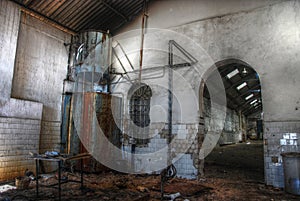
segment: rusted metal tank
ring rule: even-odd
[[[70,135],[70,146],[69,144],[71,154],[74,154],[88,152],[90,151],[94,145],[95,147],[94,142],[101,139],[100,135],[97,132],[95,123],[97,123],[102,130],[106,138],[116,147],[120,148],[121,144],[121,132],[118,126],[121,120],[122,99],[118,97],[105,93],[91,92],[85,92],[77,102],[78,103],[74,105],[78,107],[72,112],[77,112],[78,114],[74,114],[72,115],[80,117],[77,123],[76,129],[71,129],[72,133]],[[90,172],[97,172],[102,171],[108,169],[102,165],[93,158],[90,159],[84,159],[83,164],[84,170]],[[78,134],[81,139],[73,137]],[[103,156],[107,153],[105,151],[100,154]]]

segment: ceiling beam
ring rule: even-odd
[[[256,85],[255,85],[251,87],[250,87],[248,91],[243,93],[243,94],[240,95],[240,97],[244,96],[248,94],[250,95],[252,93],[249,91],[253,90],[258,89],[256,88],[261,89],[260,87],[260,83]],[[259,92],[260,94],[262,93],[260,92]]]
[[[244,102],[244,104],[239,106],[239,108],[243,108],[245,106],[249,104],[254,100],[260,98],[261,98],[260,94],[257,94],[255,95],[251,98],[248,100]]]
[[[127,17],[119,11],[111,6],[107,3],[105,1],[101,0],[100,2],[112,11],[116,13],[116,14],[120,16],[127,22],[129,21],[128,17]]]
[[[16,0],[10,0],[13,2],[17,4],[22,8],[21,10],[25,13],[40,20],[53,26],[61,30],[70,34],[75,35],[76,31],[62,24],[57,21],[52,19],[45,15],[36,11],[25,5],[21,3]]]
[[[251,73],[249,74],[248,75],[244,77],[240,80],[231,86],[225,89],[226,90],[230,89],[234,87],[236,88],[238,86],[244,82],[248,82],[246,81],[250,80],[251,76],[252,77],[256,75]],[[259,83],[259,79],[255,79],[258,81]]]
[[[249,116],[251,114],[258,112],[260,109],[262,112],[262,105],[260,104],[247,110],[243,112],[242,112],[245,116]]]

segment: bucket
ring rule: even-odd
[[[285,189],[286,192],[297,195],[300,195],[300,152],[286,152],[288,153],[283,153],[281,154],[283,158],[284,177]]]

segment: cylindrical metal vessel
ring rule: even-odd
[[[107,33],[96,31],[89,31],[80,33],[73,38],[72,46],[73,52],[70,61],[73,67],[73,76],[77,81],[79,85],[77,89],[84,92],[91,92],[96,91],[100,88],[105,88],[107,83],[104,74],[108,74],[108,70],[111,60],[111,40],[109,34]]]

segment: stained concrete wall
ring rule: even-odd
[[[0,102],[0,106],[9,101],[11,94],[11,88],[13,76],[14,64],[17,46],[17,40],[19,28],[19,24],[20,14],[19,10],[14,4],[7,1],[0,1],[0,25],[1,23],[0,30],[0,48],[1,46],[0,53],[1,57],[0,58],[0,72],[1,76],[0,83],[0,89],[1,93]]]
[[[166,28],[171,27],[171,29],[184,35],[192,39],[208,52],[211,58],[216,62],[230,58],[234,58],[239,59],[249,64],[259,73],[261,81],[264,114],[265,132],[268,133],[265,137],[266,142],[265,149],[265,159],[273,155],[279,156],[280,150],[275,148],[281,145],[278,139],[273,140],[273,138],[291,130],[295,132],[299,133],[298,127],[295,125],[300,123],[300,112],[299,108],[300,100],[300,93],[298,89],[300,82],[299,76],[300,74],[299,68],[300,60],[299,54],[300,38],[300,29],[299,25],[300,19],[300,1],[292,0],[294,1],[254,1],[246,1],[253,3],[253,8],[244,10],[241,6],[238,10],[230,9],[226,12],[222,12],[217,9],[226,5],[225,1],[217,3],[213,5],[204,1],[183,3],[179,6],[178,2],[169,1],[166,3],[159,1],[150,5],[149,9],[148,26],[153,27]],[[191,5],[197,10],[205,7],[208,11],[216,9],[215,14],[219,16],[214,17],[207,15],[204,17],[195,16],[192,20],[188,20],[181,25],[183,13],[188,16],[191,14]],[[273,186],[281,175],[271,174],[270,166],[265,167],[266,183]],[[138,20],[125,28],[120,32],[139,27]],[[276,132],[272,133],[273,127],[276,123]],[[289,122],[293,122],[292,128],[288,128]],[[177,8],[173,13],[173,6]],[[190,17],[183,17],[186,19]]]
[[[0,105],[0,181],[14,178],[17,176],[24,175],[24,170],[29,169],[34,170],[35,164],[33,160],[28,160],[28,156],[29,152],[37,153],[39,150],[40,131],[43,105],[40,103],[29,101],[11,98],[12,81],[13,77],[14,67],[19,29],[20,15],[19,7],[9,1],[4,0],[0,2],[0,21],[1,25],[0,38],[0,71],[1,75],[0,86],[1,90]]]
[[[28,156],[29,152],[44,152],[47,150],[59,150],[60,146],[60,128],[63,81],[67,74],[67,64],[68,52],[63,43],[70,41],[70,35],[32,17],[21,13],[19,6],[7,0],[0,1],[0,20],[1,24],[0,41],[1,46],[0,55],[0,70],[1,76],[0,85],[1,89],[0,108],[0,169],[1,175],[0,180],[11,179],[19,175],[23,175],[26,168],[34,170],[34,161],[28,160]]]
[[[188,0],[184,1],[178,0],[171,0],[167,1],[153,1],[149,3],[147,14],[149,16],[147,20],[147,28],[169,28],[193,22],[235,13],[244,12],[248,12],[258,8],[268,6],[276,3],[286,1],[284,0],[228,0],[224,1],[214,0]],[[143,17],[139,16],[132,22],[119,30],[118,33],[121,33],[135,29],[141,29],[142,18]]]
[[[262,91],[264,110],[264,120],[269,121],[292,120],[299,119],[299,110],[296,110],[299,100],[299,94],[297,87],[299,83],[297,67],[299,63],[299,57],[297,57],[297,45],[299,45],[299,28],[298,24],[299,18],[297,14],[299,10],[299,1],[289,1],[283,3],[277,4],[271,7],[261,8],[251,12],[231,15],[193,23],[175,28],[176,31],[183,33],[190,37],[200,44],[208,51],[210,56],[216,61],[222,60],[228,58],[238,58],[250,64],[259,73],[262,85]],[[283,82],[273,82],[280,79]]]
[[[12,97],[22,99],[36,101],[43,104],[43,115],[41,128],[40,151],[42,153],[48,150],[55,150],[59,151],[60,147],[60,127],[63,86],[63,80],[66,78],[67,70],[68,48],[64,47],[64,42],[68,43],[70,39],[70,35],[59,30],[35,18],[23,13],[21,19],[19,34],[18,45],[12,91]]]
[[[277,132],[273,134],[265,135],[266,144],[265,149],[270,151],[265,151],[265,159],[272,157],[279,157],[281,152],[279,148],[280,142],[275,136],[281,136],[277,133],[284,133],[289,132],[290,129],[299,134],[299,130],[293,128],[287,128],[285,123],[290,121],[299,123],[299,98],[300,94],[297,86],[300,84],[298,67],[300,60],[298,56],[298,49],[300,42],[299,31],[299,25],[300,16],[298,15],[300,8],[299,1],[289,1],[269,7],[260,8],[251,12],[231,15],[177,27],[176,30],[186,34],[202,45],[209,53],[216,62],[228,58],[238,58],[250,64],[259,73],[262,86],[262,95],[264,111],[265,134],[272,130],[268,125],[274,125],[273,122],[281,123],[285,126],[276,127]],[[265,167],[265,176],[267,184],[277,186],[282,183],[282,175],[273,168],[277,164],[269,161]]]
[[[29,15],[22,13],[19,35],[15,69],[13,82],[12,95],[13,97],[42,102],[44,104],[43,115],[43,121],[60,121],[61,105],[61,96],[63,89],[62,81],[66,78],[67,70],[66,66],[68,55],[68,48],[64,46],[64,42],[68,42],[70,39],[70,35],[63,32]]]

